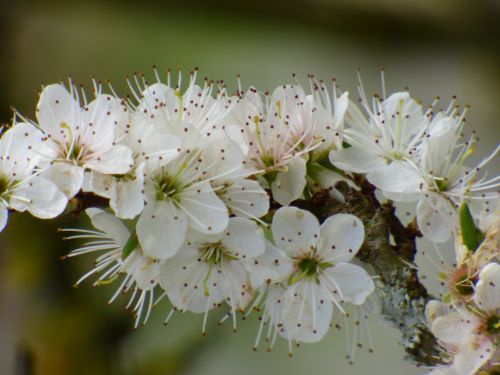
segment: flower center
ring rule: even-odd
[[[469,276],[467,268],[460,268],[451,276],[450,280],[451,288],[455,291],[458,296],[465,297],[471,296],[474,292],[474,287],[477,282],[477,277]]]
[[[326,262],[322,262],[313,255],[315,254],[312,254],[303,258],[297,259],[295,265],[296,271],[290,275],[289,282],[290,285],[294,284],[299,281],[305,278],[314,278],[317,282],[319,281],[318,277],[321,270],[333,266],[331,263]]]
[[[437,180],[436,178],[435,182],[439,192],[444,192],[448,190],[449,188],[449,184],[447,180],[448,179],[441,180]]]
[[[0,196],[4,194],[8,189],[10,185],[8,179],[2,176],[0,176]]]
[[[488,333],[492,334],[496,334],[500,333],[500,316],[498,315],[494,315],[489,317],[486,321],[486,329]]]
[[[177,179],[171,177],[165,174],[160,177],[157,181],[157,187],[156,198],[158,201],[162,201],[170,199],[175,199],[177,194],[180,192],[180,185]]]
[[[315,275],[318,271],[320,267],[320,263],[316,259],[312,258],[303,258],[305,259],[300,260],[298,264],[298,267],[302,272],[305,276],[310,276]]]
[[[200,259],[210,265],[221,265],[226,261],[238,259],[229,253],[223,245],[219,242],[216,243],[206,243],[202,245],[199,249],[201,255]]]

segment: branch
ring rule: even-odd
[[[402,332],[402,344],[407,354],[407,358],[414,361],[419,365],[431,366],[440,363],[439,347],[434,337],[425,324],[425,306],[431,298],[426,289],[419,281],[416,268],[413,263],[416,253],[415,238],[421,235],[411,223],[407,228],[401,223],[395,214],[395,210],[391,203],[380,204],[374,195],[374,187],[363,178],[356,182],[362,187],[360,191],[351,188],[344,182],[339,183],[336,187],[345,197],[345,204],[331,198],[327,191],[320,192],[309,201],[298,201],[296,205],[310,211],[316,215],[321,222],[330,216],[337,213],[347,213],[354,214],[362,220],[365,226],[365,242],[357,255],[359,259],[373,266],[380,280],[379,287],[382,293],[382,313],[386,319]],[[395,243],[394,247],[390,242],[391,233]]]

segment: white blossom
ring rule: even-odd
[[[130,298],[126,308],[132,308],[135,318],[134,328],[138,327],[142,317],[144,323],[148,320],[154,301],[154,289],[159,281],[160,261],[145,255],[140,247],[136,238],[118,218],[99,209],[89,208],[86,212],[96,230],[70,229],[62,229],[73,234],[64,239],[87,239],[88,241],[78,248],[69,253],[67,257],[72,257],[96,252],[101,253],[96,259],[94,267],[77,281],[76,286],[92,275],[99,275],[93,284],[94,286],[110,284],[121,278],[120,284],[116,291],[109,301],[110,304],[122,293],[131,293]]]
[[[33,216],[44,219],[54,218],[63,212],[66,206],[67,199],[52,182],[42,177],[38,169],[41,159],[40,155],[32,150],[43,148],[43,144],[40,140],[41,132],[30,124],[24,123],[16,123],[2,134],[0,140],[0,232],[4,229],[8,220],[9,209],[21,212],[26,211],[30,212]]]
[[[70,84],[71,93],[64,86],[60,84],[55,84],[44,87],[37,106],[37,117],[40,128],[44,133],[44,141],[48,147],[42,153],[50,164],[44,171],[44,175],[53,182],[57,184],[63,193],[70,199],[82,188],[85,170],[94,171],[105,174],[124,174],[128,172],[133,163],[131,150],[127,146],[115,144],[115,128],[118,123],[126,120],[128,113],[121,100],[100,92],[101,88],[96,86],[96,98],[91,102],[87,104],[85,99],[82,107],[78,94],[78,89]]]
[[[254,290],[259,287],[250,276],[256,266],[252,260],[265,252],[265,241],[262,229],[254,222],[248,219],[235,217],[230,219],[227,228],[221,233],[217,235],[188,235],[188,239],[176,255],[161,266],[160,283],[175,308],[181,311],[189,311],[205,314],[203,326],[203,332],[205,332],[208,311],[219,306],[224,300],[230,306],[234,330],[236,326],[236,311],[244,311],[254,294]]]
[[[319,341],[326,333],[330,326],[334,305],[343,312],[342,303],[349,302],[356,305],[361,305],[374,289],[373,281],[363,268],[349,263],[364,242],[364,225],[356,216],[345,214],[332,215],[320,226],[318,220],[309,212],[292,207],[282,207],[274,214],[272,226],[273,236],[276,247],[282,250],[274,251],[277,256],[267,267],[273,269],[273,264],[286,263],[292,267],[283,267],[283,273],[275,275],[272,281],[285,283],[285,291],[279,299],[280,309],[280,321],[275,323],[281,336],[294,341],[312,342]],[[264,264],[267,259],[263,258],[258,261]]]

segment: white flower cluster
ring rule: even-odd
[[[441,273],[440,278],[446,282],[450,290],[441,301],[429,301],[426,310],[427,320],[432,333],[436,336],[442,346],[443,356],[448,364],[434,369],[431,375],[451,375],[496,374],[500,372],[500,216],[498,208],[493,212],[487,207],[480,215],[477,226],[467,206],[463,206],[460,211],[461,230],[456,236],[455,246],[456,252],[456,262],[450,270]]]
[[[364,242],[364,223],[352,214],[335,214],[321,224],[312,213],[289,205],[299,199],[311,199],[316,193],[325,191],[341,203],[346,199],[334,186],[341,180],[356,190],[354,174],[362,174],[389,199],[398,202],[416,201],[416,223],[425,237],[436,243],[472,231],[478,248],[471,250],[464,241],[459,273],[468,277],[460,281],[471,295],[455,314],[482,312],[476,326],[484,330],[479,342],[488,342],[490,352],[498,343],[485,337],[498,337],[499,304],[494,305],[494,283],[498,283],[498,211],[491,212],[476,228],[473,217],[461,222],[458,207],[479,203],[485,204],[498,198],[499,177],[487,179],[480,171],[499,149],[472,169],[463,164],[475,148],[475,138],[462,142],[463,115],[452,102],[447,111],[426,110],[405,91],[368,99],[360,85],[360,105],[349,100],[347,92],[340,95],[336,87],[310,77],[310,90],[304,90],[298,83],[282,85],[266,95],[253,88],[230,95],[222,85],[206,81],[198,86],[195,71],[184,84],[180,73],[175,84],[168,72],[166,84],[159,79],[152,85],[139,75],[129,84],[132,95],[125,97],[103,93],[101,85],[95,84],[93,101],[88,102],[85,92],[70,83],[69,89],[59,83],[43,87],[33,123],[18,115],[0,138],[0,231],[5,227],[9,211],[28,211],[38,218],[52,218],[62,213],[69,201],[87,193],[109,200],[109,211],[89,207],[86,212],[96,230],[67,229],[70,238],[83,238],[89,241],[68,256],[99,252],[94,268],[77,282],[96,275],[95,286],[121,280],[112,301],[122,292],[131,292],[129,306],[136,314],[135,326],[147,320],[153,306],[166,296],[173,307],[167,321],[175,310],[204,313],[203,332],[209,311],[226,305],[235,328],[237,313],[262,312],[257,344],[263,334],[272,344],[278,334],[291,342],[316,342],[329,331],[335,311],[345,314],[345,306],[361,307],[376,288],[362,264],[351,262]],[[441,340],[459,354],[470,341],[462,343]]]

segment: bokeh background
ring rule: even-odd
[[[476,129],[482,140],[476,160],[498,144],[500,128],[500,2],[481,0],[401,0],[175,1],[49,1],[6,1],[0,1],[0,123],[8,123],[12,115],[11,106],[33,119],[39,85],[71,77],[89,87],[90,78],[110,79],[119,93],[126,93],[124,77],[138,71],[151,75],[151,66],[188,70],[199,65],[201,76],[224,80],[230,89],[235,89],[235,75],[240,73],[244,84],[252,83],[263,90],[272,90],[274,86],[292,80],[292,72],[305,81],[308,72],[325,79],[336,77],[342,89],[355,93],[356,68],[360,68],[368,92],[380,91],[380,68],[385,67],[387,87],[391,92],[408,86],[414,96],[429,104],[439,94],[445,107],[452,95],[457,95],[459,103],[473,106],[467,117],[470,129]],[[371,324],[375,351],[358,350],[354,366],[346,362],[343,332],[332,331],[320,344],[302,346],[288,359],[285,342],[279,342],[272,353],[251,350],[258,325],[255,318],[240,323],[235,335],[228,325],[217,326],[218,312],[213,313],[208,336],[201,337],[201,317],[189,314],[175,316],[168,327],[161,325],[169,306],[159,305],[148,325],[134,332],[130,315],[123,311],[124,301],[107,305],[114,286],[93,288],[87,282],[76,289],[71,286],[91,264],[91,259],[60,260],[75,244],[63,242],[56,228],[87,225],[85,219],[68,215],[51,222],[43,222],[22,214],[13,214],[6,230],[0,234],[0,374],[212,374],[235,373],[240,375],[261,374],[417,374],[423,372],[403,360],[398,332],[381,324]],[[432,280],[436,271],[426,266],[427,279]],[[498,173],[500,167],[493,165],[490,173]]]

